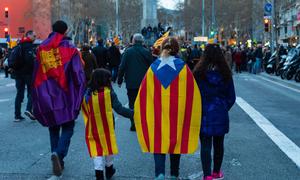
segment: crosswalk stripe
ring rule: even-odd
[[[299,169],[300,167],[300,148],[284,134],[279,130],[267,119],[260,113],[254,108],[246,102],[243,98],[239,97],[237,97],[236,102],[252,119],[266,134],[289,158],[296,164]]]

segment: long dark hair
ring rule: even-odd
[[[110,71],[107,70],[103,68],[97,68],[99,69],[95,69],[92,74],[91,77],[90,81],[88,83],[88,88],[90,93],[95,93],[104,89],[104,87],[108,87],[111,88],[111,75]]]
[[[193,71],[193,73],[196,79],[200,78],[202,80],[206,79],[206,72],[210,70],[215,70],[219,72],[222,76],[225,81],[230,81],[232,78],[232,73],[226,61],[223,53],[219,45],[215,44],[210,44],[206,46],[204,53],[200,60],[195,67]]]

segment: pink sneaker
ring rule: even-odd
[[[204,176],[202,180],[213,180],[213,177],[211,176],[206,176],[205,178]]]
[[[224,175],[222,171],[218,172],[213,172],[212,176],[213,180],[220,180],[224,178]]]

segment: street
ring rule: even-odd
[[[268,75],[254,75],[246,73],[234,75],[237,101],[230,113],[230,131],[225,140],[225,154],[222,167],[226,180],[293,180],[300,179],[300,110],[300,85],[291,81],[287,82]],[[52,172],[50,157],[50,147],[48,129],[41,126],[38,122],[28,119],[18,123],[13,122],[14,116],[14,100],[16,91],[13,80],[4,78],[4,74],[0,74],[0,174],[0,180],[37,179],[46,179],[50,177]],[[130,121],[116,114],[116,130],[119,153],[115,158],[116,175],[114,179],[128,180],[139,179],[154,179],[154,165],[153,154],[142,154],[135,133],[129,131]],[[77,179],[94,179],[93,162],[89,157],[84,138],[84,123],[81,114],[76,121],[76,127],[67,158],[65,160],[65,168],[62,179],[66,180]],[[180,167],[180,175],[181,179],[201,180],[202,172],[199,149],[194,155],[182,155]],[[125,85],[120,89],[114,84],[114,88],[122,104],[127,104],[127,99]],[[169,178],[169,165],[166,165],[166,173]]]

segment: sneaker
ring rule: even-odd
[[[130,130],[130,131],[135,132],[136,130],[135,125],[131,125]]]
[[[102,170],[95,170],[95,172],[96,180],[104,180],[104,175]]]
[[[179,178],[175,176],[171,176],[171,178],[169,179],[174,180],[179,180]]]
[[[29,111],[25,111],[24,114],[32,120],[36,120],[35,116]]]
[[[111,179],[114,174],[115,174],[116,170],[113,166],[112,164],[111,166],[107,167],[106,165],[105,168],[105,173],[106,179]]]
[[[62,169],[59,158],[57,154],[57,153],[54,152],[51,156],[52,163],[52,167],[53,173],[55,176],[61,176],[62,172]]]
[[[213,180],[213,177],[211,176],[205,176],[205,178],[204,176],[202,180]]]
[[[60,180],[61,178],[61,177],[53,175],[54,176],[52,176],[46,180]]]
[[[213,172],[212,176],[214,180],[220,180],[224,178],[224,175],[222,171],[218,171],[220,172]]]
[[[165,180],[165,178],[163,174],[159,174],[159,176],[154,179],[156,180]]]
[[[14,122],[22,122],[20,121],[25,120],[25,118],[21,116],[16,116],[14,120]]]

